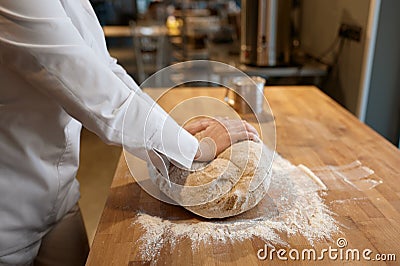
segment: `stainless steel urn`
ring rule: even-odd
[[[241,23],[241,41],[240,62],[246,64],[260,66],[276,66],[289,64],[290,58],[291,36],[290,14],[291,10],[291,0],[242,0]]]

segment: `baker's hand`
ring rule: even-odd
[[[201,131],[205,130],[210,124],[212,122],[214,122],[214,119],[208,118],[201,118],[193,121],[191,121],[183,126],[183,128],[191,134],[194,135]]]
[[[209,161],[213,159],[232,144],[240,141],[247,140],[259,141],[257,130],[244,120],[237,120],[225,118],[217,118],[213,119],[209,118],[203,118],[195,121],[184,126],[187,131],[196,136],[199,141],[199,148],[195,158],[196,161]]]

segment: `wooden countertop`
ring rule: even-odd
[[[105,37],[132,37],[132,31],[130,26],[104,26],[102,27],[105,35]]]
[[[375,175],[383,180],[383,183],[370,190],[360,191],[354,190],[342,191],[329,189],[323,198],[332,211],[337,214],[336,218],[342,225],[342,233],[339,237],[345,237],[350,248],[364,249],[369,247],[374,253],[396,254],[398,264],[400,259],[400,151],[370,128],[360,122],[351,114],[315,87],[266,87],[265,93],[276,118],[277,136],[277,149],[280,154],[294,164],[303,164],[311,168],[328,165],[345,165],[357,160],[375,171]],[[182,208],[163,203],[153,198],[139,188],[130,175],[123,156],[117,168],[111,187],[108,199],[101,218],[88,259],[87,265],[132,265],[141,264],[137,255],[139,248],[135,242],[143,231],[132,223],[138,210],[148,210],[162,217],[168,213],[178,216],[185,212]],[[211,252],[200,247],[199,252],[192,253],[190,245],[180,245],[178,251],[189,256],[177,256],[176,251],[163,250],[161,259],[157,263],[169,265],[204,265],[223,265],[227,264],[246,265],[261,263],[256,256],[257,250],[265,245],[262,241],[256,239],[228,246],[217,252]],[[222,99],[225,91],[217,88],[204,89],[192,88],[174,90],[176,99],[199,95],[210,95]],[[328,204],[343,197],[344,193],[364,200],[344,206]],[[290,245],[305,248],[311,248],[307,243],[295,243],[294,237]],[[319,249],[326,248],[329,243],[322,242],[315,244],[314,248]],[[324,261],[325,263],[338,264],[344,263],[339,261]],[[160,101],[168,109],[168,101]],[[355,264],[366,265],[362,260]],[[386,263],[394,265],[397,262]],[[307,265],[311,262],[302,262]]]

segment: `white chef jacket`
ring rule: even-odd
[[[101,137],[105,142],[120,145],[123,137],[125,147],[137,156],[145,158],[145,151],[154,149],[186,167],[190,167],[199,144],[195,138],[176,124],[160,107],[150,110],[154,103],[135,83],[107,52],[102,30],[88,0],[0,0],[0,256],[14,252],[40,239],[54,223],[64,215],[79,199],[79,186],[75,177],[78,167],[79,147],[81,124]],[[122,133],[124,114],[130,102],[134,107]],[[144,131],[144,123],[146,119],[151,122],[146,124],[146,135]]]

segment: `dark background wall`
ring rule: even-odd
[[[370,88],[368,98],[365,122],[394,144],[399,146],[400,123],[400,26],[400,1],[396,0],[382,0],[379,18],[377,37],[373,62]]]

